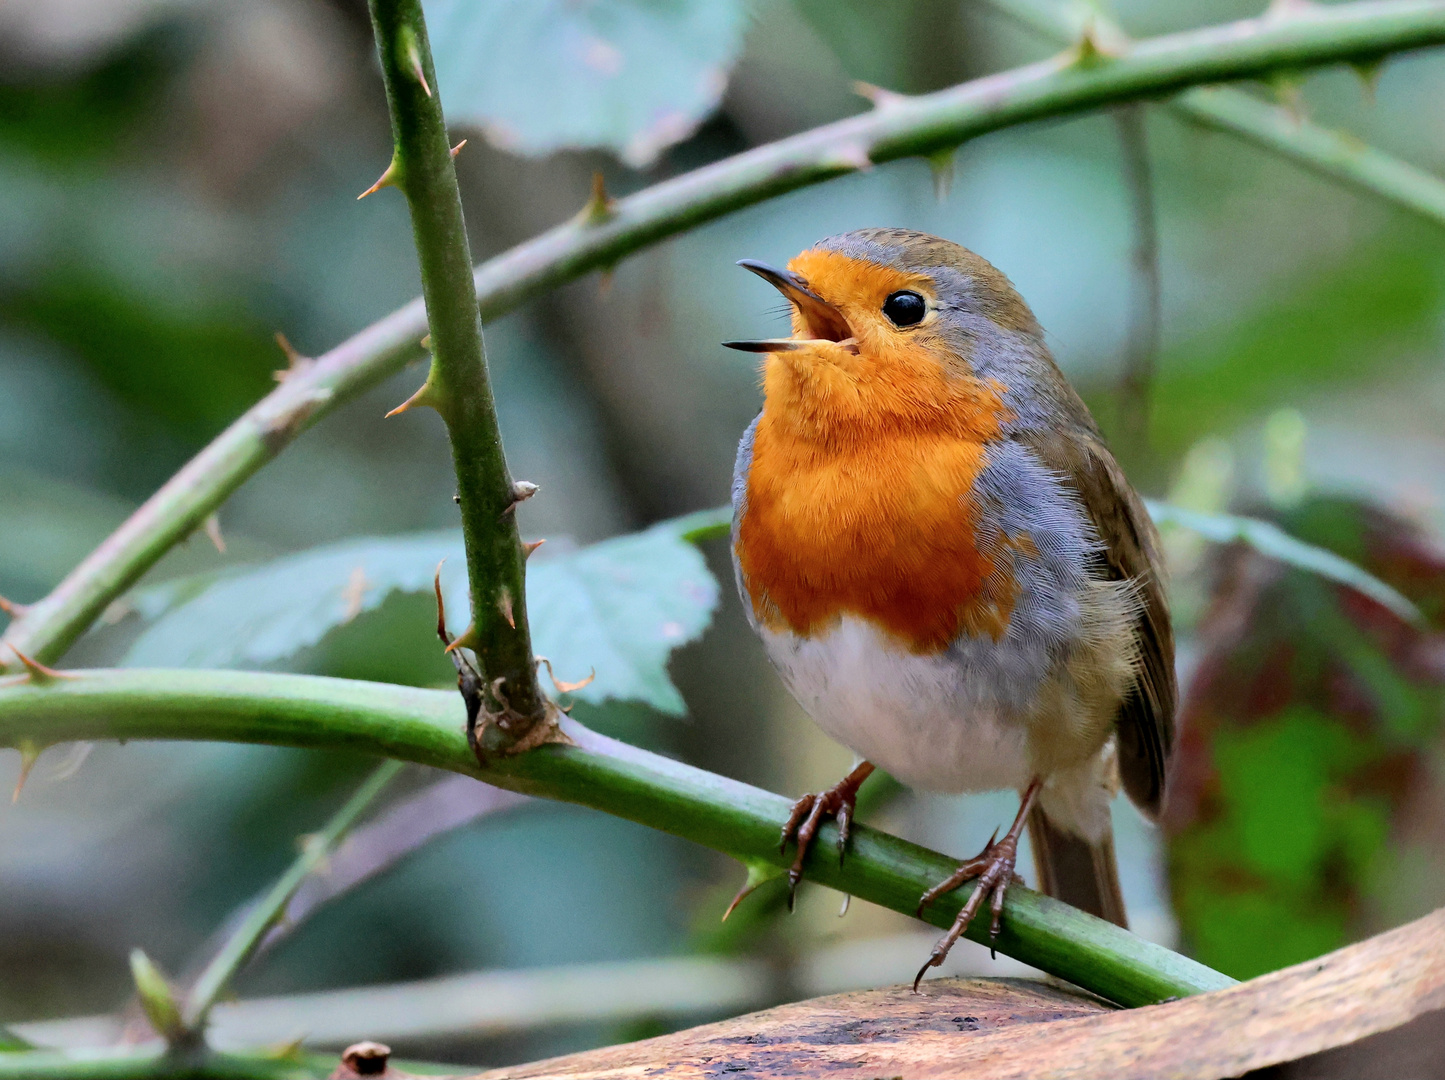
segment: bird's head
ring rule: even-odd
[[[784,270],[746,259],[739,263],[776,287],[792,304],[792,337],[724,343],[733,348],[765,354],[764,381],[768,409],[788,412],[801,428],[827,436],[851,429],[997,425],[1006,409],[1001,402],[1012,380],[1043,363],[1052,370],[1036,319],[1005,277],[985,260],[957,244],[926,234],[898,229],[866,229],[828,238],[792,259]]]

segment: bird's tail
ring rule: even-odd
[[[1036,804],[1030,813],[1028,827],[1040,888],[1044,893],[1127,929],[1127,918],[1120,885],[1111,828],[1099,843],[1092,843],[1058,826]]]

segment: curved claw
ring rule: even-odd
[[[924,963],[916,975],[912,985],[912,992],[916,994],[922,979],[925,974],[930,967],[940,966],[945,955],[946,951],[940,954],[938,946],[935,947],[929,959]]]
[[[824,795],[810,796],[811,804],[806,818],[797,830],[797,852],[795,860],[788,873],[789,884],[788,911],[793,911],[797,887],[802,877],[803,864],[808,850],[825,813],[828,809],[829,800]]]
[[[952,875],[924,893],[915,914],[921,916],[923,909],[939,896],[958,887],[969,879],[977,879],[977,883],[948,932],[935,945],[928,960],[920,970],[913,983],[915,993],[927,968],[940,966],[956,942],[967,930],[987,898],[991,912],[990,953],[995,956],[993,943],[1001,931],[1001,916],[1008,886],[1019,879],[1014,870],[1017,854],[1017,843],[1008,836],[1002,843],[991,841],[980,855],[964,864]]]
[[[817,797],[813,794],[807,794],[798,799],[792,806],[788,821],[782,826],[779,848],[779,854],[785,852],[787,845],[797,832],[799,826],[811,810],[812,804]]]
[[[832,788],[820,793],[804,795],[793,804],[789,817],[781,832],[780,853],[785,852],[789,840],[797,839],[797,855],[788,872],[789,884],[788,909],[793,909],[797,887],[802,878],[804,861],[818,830],[827,816],[832,816],[838,821],[839,837],[838,841],[840,866],[845,852],[859,787],[875,769],[870,763],[863,762]]]

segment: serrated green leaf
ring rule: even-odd
[[[316,548],[232,572],[177,580],[136,594],[132,605],[153,623],[134,641],[123,666],[262,667],[275,665],[319,641],[332,629],[379,607],[391,592],[429,592],[439,562],[451,628],[456,633],[466,625],[469,602],[460,532],[441,532],[395,537],[358,539]],[[535,652],[549,659],[560,680],[579,681],[595,670],[595,681],[571,693],[583,701],[640,700],[666,713],[681,714],[685,705],[665,670],[671,650],[698,637],[709,623],[719,590],[701,555],[683,536],[694,526],[696,515],[579,549],[538,552],[528,564],[528,601]]]
[[[668,146],[687,137],[718,104],[742,45],[747,16],[744,0],[424,0],[438,82],[450,121],[480,124],[495,146],[536,157],[564,148],[610,148],[634,168],[648,165]]]
[[[666,660],[673,649],[699,636],[707,625],[717,600],[718,586],[697,549],[682,539],[676,526],[665,523],[641,533],[606,541],[538,565],[528,576],[528,600],[536,651],[548,657],[559,678],[578,681],[595,668],[597,680],[575,692],[576,697],[596,703],[609,698],[644,701],[664,712],[681,716],[685,703],[667,675]]]

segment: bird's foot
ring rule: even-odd
[[[1023,793],[1015,819],[1003,839],[992,838],[979,855],[960,866],[952,875],[922,895],[915,914],[921,916],[925,907],[939,897],[971,879],[977,879],[977,884],[948,932],[934,947],[929,959],[918,972],[913,985],[915,993],[927,968],[940,966],[957,940],[965,933],[986,899],[990,902],[992,917],[990,937],[991,944],[1000,933],[1002,911],[1007,889],[1014,882],[1022,883],[1015,870],[1019,840],[1027,818],[1041,788],[1041,780],[1035,777]]]
[[[788,908],[792,910],[797,887],[802,875],[803,863],[819,828],[828,817],[834,818],[838,826],[838,852],[840,867],[843,859],[859,789],[875,767],[866,761],[861,763],[833,787],[823,792],[804,795],[793,804],[788,820],[782,828],[779,851],[785,851],[790,840],[797,840],[797,855],[788,875],[789,885]]]
[[[968,880],[976,879],[977,884],[948,932],[934,946],[929,959],[918,972],[913,985],[915,993],[928,968],[940,966],[958,939],[965,933],[985,901],[989,900],[992,916],[990,940],[997,938],[1001,928],[1001,917],[1006,892],[1010,884],[1023,882],[1015,871],[1017,857],[1018,837],[1012,829],[1002,840],[991,840],[979,855],[961,865],[955,873],[923,894],[915,914],[921,915],[926,906],[942,895],[957,888]]]

